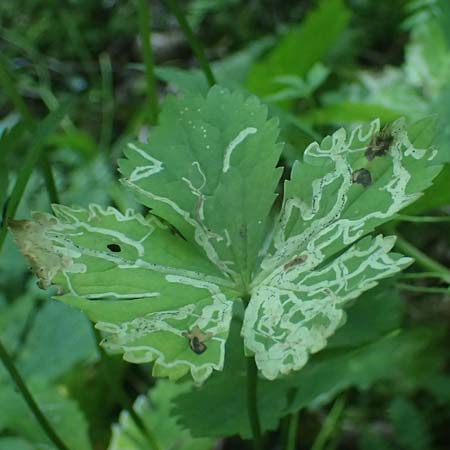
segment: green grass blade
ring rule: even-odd
[[[6,236],[8,219],[13,218],[16,212],[32,172],[34,168],[38,163],[42,156],[42,152],[45,144],[49,138],[56,130],[65,114],[67,113],[69,104],[64,102],[58,109],[47,116],[38,127],[33,143],[26,157],[21,170],[17,178],[9,200],[0,230],[0,251],[4,242]]]
[[[154,70],[154,58],[150,40],[151,38],[150,28],[151,20],[151,14],[149,2],[146,0],[137,0],[138,8],[138,18],[140,35],[144,62],[146,71],[146,80],[147,94],[149,103],[148,108],[150,119],[152,125],[156,124],[158,119],[159,110],[156,86],[156,80]]]

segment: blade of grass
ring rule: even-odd
[[[299,418],[299,413],[298,411],[290,415],[289,420],[286,439],[287,443],[285,448],[287,449],[285,450],[294,450],[298,447],[296,446],[297,442],[297,437]]]
[[[450,295],[450,288],[441,287],[428,287],[414,286],[403,283],[396,283],[396,285],[399,289],[414,292],[422,293],[439,294]]]
[[[100,138],[100,148],[106,151],[110,148],[112,135],[113,121],[114,107],[113,88],[112,69],[110,57],[107,53],[101,54],[99,59],[102,83],[102,122]]]
[[[335,432],[340,419],[345,407],[346,401],[346,395],[344,394],[337,399],[333,405],[324,422],[321,429],[314,442],[310,450],[323,450],[326,443]]]
[[[18,389],[20,393],[38,422],[40,426],[47,436],[59,450],[69,450],[65,443],[63,442],[45,416],[34,399],[15,366],[10,356],[0,341],[0,358]]]
[[[36,124],[26,104],[18,91],[8,70],[8,61],[0,54],[0,85],[3,86],[4,90],[11,100],[15,107],[19,112],[31,136],[34,135]],[[53,175],[48,157],[44,154],[42,158],[41,168],[51,203],[59,203],[59,200]]]
[[[16,212],[34,167],[35,167],[41,158],[45,143],[58,127],[62,119],[69,109],[69,104],[67,102],[61,104],[59,108],[55,111],[50,113],[41,123],[38,128],[34,137],[34,142],[26,156],[21,169],[18,175],[6,208],[4,219],[0,231],[0,251],[4,242],[6,236],[8,219],[13,218]]]
[[[210,87],[216,84],[216,81],[203,49],[201,42],[192,30],[186,18],[181,9],[177,0],[166,0],[170,10],[176,18],[190,46],[199,62],[201,68],[204,73]]]
[[[146,79],[147,95],[149,103],[148,107],[150,122],[153,126],[157,123],[159,113],[159,109],[156,86],[156,79],[154,71],[154,61],[153,52],[151,44],[151,13],[149,0],[137,0],[138,12],[138,18],[140,35],[144,62],[146,73]]]

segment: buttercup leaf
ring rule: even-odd
[[[137,193],[138,199],[151,208],[156,215],[163,218],[177,228],[188,241],[196,243],[213,263],[238,284],[248,286],[267,227],[269,213],[275,198],[274,192],[280,176],[280,169],[275,168],[282,148],[276,142],[278,131],[275,120],[267,121],[267,109],[254,97],[244,98],[239,94],[232,94],[220,88],[216,87],[211,89],[206,99],[200,96],[190,96],[180,99],[171,99],[166,102],[160,118],[161,125],[152,131],[149,144],[131,144],[126,152],[128,159],[121,161],[120,168],[125,177],[123,183]]]
[[[286,183],[284,202],[275,230],[271,247],[261,265],[262,271],[254,278],[252,298],[245,315],[243,334],[247,348],[255,356],[258,366],[266,377],[272,379],[300,368],[306,363],[309,353],[314,353],[325,347],[327,339],[344,320],[343,305],[376,284],[376,280],[394,274],[409,265],[412,259],[389,253],[394,243],[394,238],[364,238],[341,254],[344,249],[387,220],[418,197],[441,169],[426,163],[436,155],[434,150],[415,148],[409,141],[404,121],[400,119],[390,127],[380,131],[379,121],[373,121],[367,131],[358,126],[348,137],[344,129],[339,130],[320,144],[314,142],[306,149],[303,163],[294,166],[291,180]]]
[[[378,279],[393,275],[411,263],[411,259],[391,252],[395,238],[367,235],[413,201],[431,184],[441,167],[430,164],[436,152],[411,142],[405,122],[400,120],[381,130],[378,120],[347,134],[343,129],[306,149],[303,161],[293,166],[291,179],[285,184],[283,204],[276,222],[271,213],[281,169],[276,168],[281,150],[276,123],[267,119],[267,110],[253,97],[246,98],[214,86],[205,97],[169,98],[162,109],[160,125],[153,129],[148,144],[132,143],[120,165],[124,185],[133,191],[139,200],[153,210],[148,217],[93,205],[88,210],[54,205],[54,215],[36,213],[32,221],[11,221],[10,226],[16,240],[37,275],[42,288],[57,286],[57,299],[84,311],[106,335],[103,345],[111,351],[122,352],[126,360],[137,363],[154,361],[153,374],[177,379],[189,372],[198,384],[205,380],[214,370],[222,370],[234,299],[249,300],[241,330],[247,354],[254,354],[259,369],[266,378],[273,379],[303,367],[311,353],[319,351],[345,319],[345,304],[377,284]]]
[[[38,274],[41,286],[57,285],[58,299],[83,310],[97,323],[97,327],[109,334],[103,344],[107,349],[124,352],[125,360],[138,363],[155,360],[154,372],[177,378],[190,371],[195,380],[202,381],[215,369],[223,368],[224,346],[228,332],[232,305],[226,294],[229,283],[222,279],[217,268],[199,253],[195,248],[153,217],[146,219],[129,211],[125,215],[112,208],[104,209],[92,205],[89,210],[74,209],[63,206],[54,206],[55,217],[37,212],[33,222],[25,221],[11,222],[11,229],[23,249],[29,244],[25,253],[31,261],[39,261]],[[203,352],[194,352],[189,341],[190,331],[201,330],[205,340],[202,344]]]

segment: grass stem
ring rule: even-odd
[[[26,104],[13,81],[13,78],[9,72],[7,60],[0,54],[0,84],[21,116],[29,132],[30,136],[33,136],[36,130],[36,123]],[[50,162],[49,161],[47,155],[42,156],[41,168],[50,200],[53,203],[59,203],[58,195]]]
[[[195,35],[179,5],[178,0],[166,0],[169,8],[176,18],[191,48],[199,62],[201,68],[207,80],[210,87],[216,84],[216,81],[202,46],[201,42],[196,35]]]
[[[346,402],[346,396],[342,395],[336,400],[326,418],[322,426],[320,431],[315,440],[310,450],[324,450],[326,443],[335,432],[341,416],[344,410]]]
[[[10,356],[3,345],[0,340],[0,358],[15,384],[20,393],[38,422],[40,426],[47,436],[59,450],[70,450],[57,434],[37,404],[16,368]]]
[[[286,445],[285,449],[288,450],[296,450],[297,446],[297,437],[299,418],[299,412],[297,411],[298,412],[292,413],[289,417],[289,419],[286,440]]]
[[[426,270],[432,272],[441,274],[443,280],[450,283],[450,270],[446,267],[427,255],[419,249],[405,239],[401,235],[397,234],[396,246],[398,250],[407,255],[413,258],[417,264]]]
[[[156,80],[154,68],[154,59],[151,41],[151,13],[149,0],[137,0],[139,29],[146,75],[146,83],[147,95],[149,103],[148,108],[150,122],[153,126],[158,122],[159,109],[156,85]]]

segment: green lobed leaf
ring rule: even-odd
[[[391,252],[394,237],[365,236],[421,195],[441,168],[431,162],[436,153],[424,140],[427,122],[407,129],[403,119],[380,131],[379,120],[346,134],[343,129],[306,149],[303,162],[294,164],[291,179],[286,183],[282,208],[275,225],[270,214],[281,169],[275,168],[281,149],[276,142],[278,130],[273,120],[267,121],[267,110],[253,97],[246,98],[214,86],[205,98],[195,95],[166,100],[159,126],[153,129],[149,144],[132,144],[126,152],[128,159],[121,162],[124,183],[159,219],[92,205],[88,210],[54,205],[55,216],[37,213],[32,221],[11,221],[10,226],[23,253],[27,256],[42,288],[57,286],[57,298],[85,312],[107,336],[102,344],[111,351],[123,352],[126,360],[137,363],[154,361],[153,374],[177,379],[189,372],[198,383],[223,366],[233,300],[250,297],[242,330],[247,354],[254,354],[261,373],[269,380],[303,367],[310,354],[325,348],[327,340],[344,321],[344,306],[383,279],[410,265],[411,259]]]
[[[340,392],[352,386],[362,390],[368,389],[376,382],[399,379],[403,382],[409,377],[414,378],[416,371],[420,373],[422,363],[428,364],[427,355],[438,343],[438,334],[424,328],[420,328],[413,331],[395,332],[364,345],[351,350],[345,349],[339,352],[325,351],[313,358],[309,364],[302,370],[291,374],[283,381],[296,392],[288,406],[288,412],[294,412],[306,407],[315,407],[326,404]],[[429,370],[424,378],[430,374]]]
[[[336,349],[353,348],[373,342],[391,332],[400,328],[402,320],[404,305],[398,291],[395,288],[390,282],[382,282],[380,285],[364,293],[352,304],[346,310],[346,323],[333,335],[328,344],[327,349]]]
[[[261,265],[262,270],[252,282],[252,298],[247,309],[242,332],[247,350],[255,355],[256,362],[265,377],[272,379],[304,366],[310,353],[315,353],[326,346],[327,340],[342,323],[344,317],[343,308],[346,303],[377,284],[377,280],[392,275],[411,264],[412,260],[391,252],[395,237],[361,238],[420,196],[420,191],[428,187],[442,167],[429,165],[436,153],[431,149],[416,147],[410,142],[404,121],[399,119],[387,129],[380,130],[379,121],[373,121],[368,129],[356,128],[348,135],[343,128],[320,143],[313,143],[305,150],[303,163],[294,164],[290,181],[286,182],[282,210],[274,231],[272,243]]]
[[[176,450],[213,450],[215,441],[205,438],[193,438],[188,431],[176,423],[176,419],[170,413],[174,397],[190,389],[190,383],[186,382],[179,384],[161,380],[149,392],[148,396],[140,396],[133,405],[134,411],[138,414],[147,430],[151,432],[158,448]],[[120,413],[119,423],[114,425],[111,442],[107,450],[140,450],[148,447],[148,441],[146,437],[138,427],[127,411]]]
[[[237,284],[247,286],[266,232],[269,212],[275,199],[275,191],[281,172],[275,166],[280,156],[281,146],[276,143],[278,132],[275,120],[267,121],[267,109],[254,97],[244,98],[238,93],[231,93],[219,87],[212,87],[206,98],[195,96],[167,100],[161,113],[159,126],[153,129],[149,144],[131,144],[125,153],[129,159],[120,162],[124,185],[135,191],[139,200],[152,209],[153,213],[175,226],[188,241],[196,244],[219,269]]]
[[[335,45],[337,39],[348,24],[350,17],[350,13],[342,0],[321,0],[317,9],[310,12],[302,23],[288,32],[272,50],[258,63],[254,65],[250,72],[247,84],[250,90],[259,95],[264,96],[276,93],[280,88],[276,79],[279,76],[293,75],[301,78],[305,77],[310,69],[317,63],[323,60],[328,51]]]
[[[88,210],[54,206],[55,216],[36,212],[33,221],[12,221],[10,225],[23,253],[28,256],[39,278],[40,287],[47,288],[52,284],[58,288],[57,298],[66,303],[84,310],[92,320],[97,322],[97,328],[109,334],[102,344],[109,350],[124,352],[124,359],[137,363],[155,361],[154,374],[179,378],[190,370],[195,380],[202,381],[215,369],[222,369],[224,348],[231,316],[231,302],[226,294],[229,283],[221,277],[220,271],[191,245],[154,217],[144,218],[129,211],[123,214],[112,208],[104,210],[94,204]],[[195,329],[202,330],[198,340],[207,339],[207,351],[198,354],[190,348],[188,334]]]

